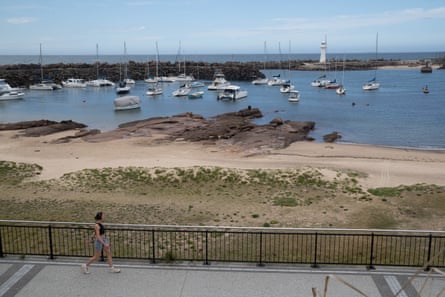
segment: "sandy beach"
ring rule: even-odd
[[[92,214],[99,208],[108,214],[109,222],[177,225],[236,226],[313,227],[443,230],[444,226],[443,187],[445,183],[445,151],[427,151],[332,143],[296,142],[284,149],[247,149],[222,143],[193,143],[181,141],[159,141],[159,136],[137,137],[98,142],[87,142],[82,139],[76,139],[68,143],[50,143],[55,139],[74,134],[75,130],[42,137],[30,137],[16,136],[20,131],[2,131],[0,135],[0,160],[37,164],[43,167],[41,173],[33,178],[43,182],[38,185],[27,183],[17,186],[4,183],[1,188],[0,214],[3,218],[16,219],[89,222]],[[215,168],[243,173],[248,169],[261,169],[268,174],[278,176],[277,180],[265,184],[257,183],[248,184],[228,183],[221,179],[183,183],[158,181],[153,183],[139,184],[136,179],[130,187],[125,184],[104,184],[102,172],[118,171],[130,166],[151,172],[182,171]],[[404,188],[400,194],[377,196],[369,193],[381,187],[390,190]],[[88,177],[87,185],[76,179],[83,169],[101,169]],[[303,177],[303,182],[286,183],[279,170],[285,175],[291,172],[299,172],[295,178]],[[305,184],[304,171],[316,179]],[[60,178],[68,172],[73,179]],[[317,186],[318,177],[326,182]],[[292,205],[282,205],[290,201]]]
[[[68,143],[56,144],[50,142],[66,135],[73,135],[74,131],[65,132],[42,137],[17,137],[18,131],[2,131],[0,135],[0,148],[1,160],[40,164],[44,169],[39,179],[58,178],[67,173],[89,168],[122,167],[131,166],[171,168],[175,167],[212,166],[246,169],[280,169],[310,167],[323,169],[327,176],[336,170],[353,170],[367,175],[359,181],[365,188],[380,187],[392,187],[400,185],[411,185],[419,183],[445,185],[445,151],[433,151],[389,148],[366,145],[359,145],[331,143],[297,142],[284,149],[264,152],[246,151],[236,147],[223,147],[209,144],[182,142],[160,143],[154,142],[155,137],[138,137],[95,143],[91,143],[78,139]]]

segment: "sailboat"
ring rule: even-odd
[[[377,73],[377,64],[375,66],[375,70],[374,77],[362,86],[363,90],[374,90],[379,89],[380,85],[380,83],[376,81]],[[378,45],[378,34],[377,32],[376,39],[376,50],[375,63],[377,63],[377,59]]]
[[[54,83],[52,80],[48,79],[44,79],[43,74],[43,68],[42,49],[42,44],[40,44],[40,54],[39,58],[40,70],[40,83],[34,84],[29,87],[32,90],[51,90],[49,91],[60,89],[63,87],[59,84]]]
[[[343,60],[343,66],[342,81],[338,88],[336,89],[336,93],[339,95],[345,95],[346,93],[346,88],[344,86],[344,79],[345,63],[345,57]]]
[[[121,80],[116,88],[116,93],[119,94],[124,94],[129,93],[131,88],[127,82],[127,74],[126,49],[126,44],[124,41],[124,55],[125,59],[124,68],[124,80]]]
[[[104,77],[100,77],[99,74],[99,48],[97,43],[96,45],[96,74],[97,78],[95,80],[91,80],[87,82],[87,86],[100,87],[110,86],[114,86],[115,84]]]
[[[158,71],[159,67],[159,55],[158,44],[156,41],[156,76],[145,79],[145,82],[147,82],[151,84],[147,89],[146,94],[148,96],[152,96],[159,95],[163,93],[163,89],[159,84],[159,75]]]
[[[268,79],[266,78],[257,78],[252,81],[253,86],[254,85],[266,85],[268,83]],[[266,41],[264,41],[264,52],[265,56],[263,64],[263,70],[267,69],[266,68],[267,54],[267,48]]]

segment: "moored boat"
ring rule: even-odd
[[[191,91],[191,89],[190,84],[186,83],[187,84],[181,85],[181,87],[176,90],[172,92],[172,95],[176,97],[187,96]]]
[[[300,92],[297,90],[293,90],[289,92],[288,101],[291,102],[299,102],[300,98]]]
[[[124,96],[116,98],[115,97],[114,102],[115,110],[126,110],[137,109],[141,107],[140,104],[140,100],[139,96]]]
[[[23,93],[25,92],[13,91],[0,90],[0,101],[15,100],[19,99],[23,99],[25,94]]]
[[[239,86],[235,85],[229,85],[220,93],[217,95],[217,99],[220,100],[233,100],[233,101],[244,98],[248,96],[248,91],[246,90],[241,90]]]
[[[56,83],[53,81],[48,79],[44,79],[39,83],[34,84],[29,87],[32,90],[39,90],[50,91],[60,89],[63,87],[61,85]]]
[[[339,95],[345,95],[346,93],[346,88],[342,85],[341,85],[336,89],[336,93]]]
[[[208,86],[208,90],[223,90],[230,85],[230,82],[225,79],[225,75],[221,72],[220,71],[216,71],[214,75],[214,79],[210,85]]]
[[[281,93],[289,93],[295,89],[295,86],[292,84],[291,83],[289,79],[288,81],[287,81],[281,85],[280,90]]]
[[[286,84],[286,80],[280,78],[280,75],[276,75],[272,77],[273,78],[269,80],[267,84],[270,86],[280,86],[284,84],[285,82]]]
[[[152,96],[159,95],[163,93],[163,88],[158,85],[158,83],[155,83],[151,85],[147,88],[146,95],[148,96]]]
[[[116,88],[116,93],[119,94],[125,94],[130,92],[131,87],[124,81],[123,81],[121,82],[120,82]]]
[[[84,79],[76,78],[70,78],[62,82],[63,87],[72,88],[83,88],[87,86],[87,85]]]
[[[188,99],[198,99],[203,97],[204,91],[197,91],[192,93],[191,92],[188,96]]]

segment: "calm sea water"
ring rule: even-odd
[[[316,129],[310,134],[318,141],[322,141],[322,135],[338,130],[342,136],[341,142],[425,149],[445,149],[445,70],[436,70],[429,74],[423,74],[417,69],[409,70],[379,70],[376,75],[381,84],[380,90],[364,92],[360,86],[374,75],[373,71],[345,71],[344,76],[344,83],[347,89],[346,96],[338,96],[334,90],[328,90],[311,87],[310,82],[319,76],[320,72],[271,70],[264,73],[268,76],[281,73],[282,77],[290,79],[301,93],[301,100],[297,103],[289,103],[286,95],[281,94],[278,87],[262,86],[255,86],[248,82],[232,82],[248,90],[249,94],[247,98],[234,102],[216,101],[216,93],[203,88],[205,94],[202,99],[192,99],[174,97],[170,94],[180,85],[176,83],[164,84],[164,94],[153,98],[145,96],[147,84],[139,80],[129,94],[141,96],[142,106],[140,110],[114,112],[113,99],[117,96],[113,88],[64,89],[51,92],[27,90],[24,100],[0,102],[0,123],[30,120],[47,119],[60,121],[69,119],[86,124],[91,128],[106,130],[114,129],[121,123],[158,116],[168,116],[190,111],[208,117],[223,113],[239,110],[250,106],[259,108],[265,116],[255,122],[259,124],[267,123],[274,118],[279,117],[285,120],[316,121]],[[342,72],[331,73],[341,82],[343,76]],[[431,92],[425,95],[422,90],[426,84]]]
[[[282,54],[273,53],[263,54],[250,54],[202,55],[188,55],[185,57],[188,61],[218,63],[223,63],[228,61],[239,62],[262,61],[303,60],[302,61],[312,60],[316,61],[321,57],[319,53],[296,54],[292,53],[288,54],[283,52]],[[96,55],[44,55],[42,59],[42,64],[65,63],[94,63],[98,60]],[[379,53],[377,58],[388,60],[419,60],[443,57],[445,53],[431,52],[413,52],[409,53]],[[0,55],[0,65],[23,64],[39,64],[39,54],[35,55]],[[328,58],[343,59],[345,56],[347,59],[366,60],[375,58],[375,52],[370,53],[328,53]],[[123,62],[123,55],[99,55],[99,61],[105,63],[119,63]],[[144,55],[127,55],[128,61],[141,62],[146,62],[151,60],[155,60],[155,53]],[[184,58],[177,55],[163,55],[161,54],[159,58],[161,62],[177,62],[180,58],[181,62]]]

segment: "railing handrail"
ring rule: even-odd
[[[267,231],[291,231],[298,232],[296,231],[315,232],[352,232],[375,233],[387,233],[424,234],[428,235],[433,234],[445,235],[445,231],[433,230],[421,230],[399,229],[365,229],[355,228],[351,229],[345,228],[303,228],[281,227],[251,227],[229,226],[205,226],[183,225],[173,225],[151,224],[133,224],[111,223],[104,223],[104,225],[111,227],[122,227],[145,228],[149,229],[154,228],[183,229],[219,230],[244,230]],[[17,220],[0,220],[0,223],[36,224],[45,225],[77,225],[82,226],[95,224],[91,222],[69,222],[47,221]]]

